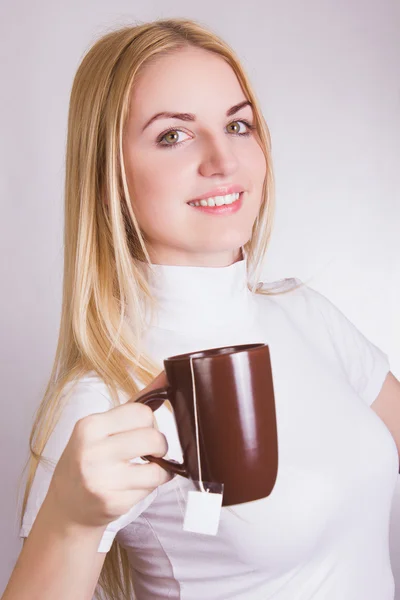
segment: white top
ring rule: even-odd
[[[158,323],[147,331],[145,341],[147,349],[163,368],[163,359],[174,354],[233,344],[261,342],[269,344],[275,393],[279,455],[278,477],[272,493],[265,499],[232,507],[223,507],[217,535],[194,534],[183,530],[184,497],[192,484],[180,475],[158,488],[125,515],[108,526],[99,548],[100,553],[108,551],[115,536],[121,545],[127,548],[134,575],[138,600],[178,599],[183,600],[339,600],[394,600],[394,584],[389,555],[389,518],[399,467],[397,448],[388,428],[370,407],[379,392],[390,367],[386,355],[363,336],[349,320],[326,298],[308,286],[281,296],[254,295],[247,287],[246,258],[227,267],[196,267],[157,265],[150,285],[159,302]],[[45,449],[44,455],[57,462],[78,419],[90,413],[104,411],[111,407],[111,399],[104,384],[92,372],[80,381]],[[20,536],[27,536],[46,493],[53,469],[39,465],[30,496]],[[157,422],[169,441],[169,457],[181,460],[181,451],[172,414],[164,405],[156,412]]]

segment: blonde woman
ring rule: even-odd
[[[267,285],[260,284],[259,275],[270,237],[274,207],[274,187],[269,133],[258,102],[237,57],[227,44],[197,22],[172,18],[120,29],[101,37],[82,59],[73,84],[69,112],[65,199],[65,253],[63,303],[59,342],[51,379],[33,427],[29,473],[23,508],[21,535],[26,540],[2,600],[89,600],[94,593],[110,599],[253,600],[393,600],[394,590],[388,543],[389,515],[399,467],[400,429],[400,384],[390,372],[387,355],[365,338],[330,301],[297,279]],[[155,463],[140,464],[139,457],[149,454],[182,458],[172,413],[165,404],[155,412],[133,401],[143,392],[166,384],[162,359],[177,353],[230,344],[265,341],[269,344],[273,369],[279,440],[279,473],[270,497],[223,511],[216,536],[189,533],[182,528],[184,477],[172,477]]]

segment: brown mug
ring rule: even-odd
[[[223,507],[256,500],[266,497],[271,493],[276,481],[278,466],[278,444],[274,392],[269,347],[263,343],[254,343],[214,348],[168,357],[163,361],[169,385],[149,392],[136,399],[156,410],[165,400],[169,401],[173,409],[184,460],[182,464],[172,460],[150,456],[143,457],[174,473],[191,479],[195,482],[207,482],[223,484]]]

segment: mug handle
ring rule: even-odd
[[[169,399],[168,394],[170,387],[163,387],[151,391],[139,397],[136,401],[149,406],[153,411],[158,409],[162,403]],[[189,473],[188,473],[184,463],[180,463],[176,461],[150,455],[147,455],[140,458],[156,463],[163,468],[173,473],[189,478]]]

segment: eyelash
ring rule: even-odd
[[[161,144],[162,139],[170,132],[183,131],[177,128],[171,128],[164,132],[158,137],[156,141],[156,145],[162,148],[174,149],[181,145],[183,141],[172,144]],[[253,125],[248,121],[244,119],[234,121],[228,124],[238,122],[244,123],[248,127],[248,131],[243,133],[233,133],[233,135],[238,136],[247,136],[251,135],[252,131],[256,130],[256,126]]]

